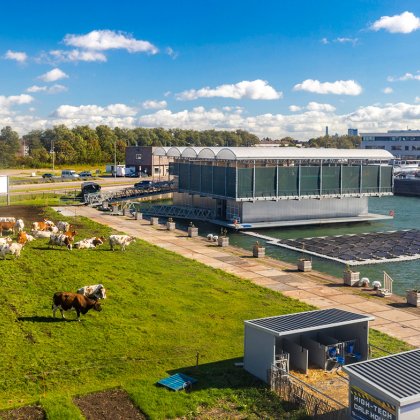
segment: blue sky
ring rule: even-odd
[[[413,1],[231,1],[193,2],[93,1],[84,2],[23,1],[2,5],[2,25],[0,33],[0,126],[10,125],[21,133],[62,123],[71,126],[79,124],[143,127],[248,130],[262,137],[280,138],[288,135],[301,140],[322,135],[327,124],[331,133],[345,134],[350,126],[363,132],[420,127],[420,3]]]

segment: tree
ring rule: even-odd
[[[9,166],[13,166],[16,162],[16,156],[20,148],[20,141],[19,136],[10,126],[6,126],[0,130],[0,165],[5,167]]]

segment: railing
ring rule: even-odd
[[[171,217],[189,219],[210,220],[215,219],[215,211],[208,209],[183,206],[152,205],[150,206],[142,206],[140,210],[143,214],[151,216]]]
[[[348,410],[347,406],[325,394],[316,388],[302,381],[296,377],[277,366],[273,365],[269,373],[269,381],[271,390],[277,393],[281,399],[297,405],[303,408],[308,416],[320,416],[324,420],[344,420],[348,418],[347,414]]]

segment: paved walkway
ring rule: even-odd
[[[399,297],[387,298],[380,298],[360,291],[360,289],[342,286],[338,279],[317,272],[299,273],[289,264],[268,258],[258,259],[252,257],[250,252],[233,247],[222,248],[210,243],[205,238],[188,238],[186,232],[178,230],[169,232],[161,225],[153,226],[146,220],[135,220],[131,218],[120,216],[112,216],[108,213],[102,213],[90,207],[59,208],[63,215],[74,216],[84,216],[118,230],[139,238],[157,246],[174,252],[212,267],[220,269],[246,279],[260,286],[279,291],[285,295],[294,298],[322,309],[335,308],[354,312],[372,314],[376,320],[370,323],[371,327],[397,338],[405,341],[413,346],[420,347],[420,309],[406,305],[405,300]]]

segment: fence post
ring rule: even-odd
[[[199,363],[199,353],[197,350],[196,355],[196,369],[198,367]]]

